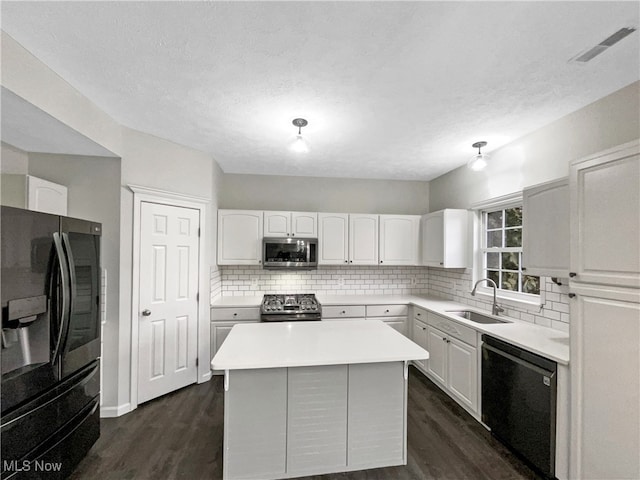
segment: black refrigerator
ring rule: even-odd
[[[98,438],[100,431],[99,411],[100,381],[99,367],[100,343],[100,249],[101,224],[93,222],[2,206],[0,223],[1,255],[0,299],[2,312],[1,351],[1,415],[0,419],[1,479],[60,479],[68,477]]]

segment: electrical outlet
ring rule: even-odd
[[[417,278],[414,276],[412,276],[411,279],[411,285],[413,286],[417,285]]]

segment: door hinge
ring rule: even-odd
[[[200,359],[196,358],[196,367],[200,366],[199,365],[199,360]]]
[[[196,295],[196,301],[199,301],[199,292],[197,292]]]
[[[202,229],[198,228],[198,237],[202,236],[201,235],[201,230]]]

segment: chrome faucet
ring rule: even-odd
[[[499,312],[504,312],[504,308],[498,305],[497,300],[497,287],[494,281],[488,278],[484,278],[477,281],[474,286],[471,292],[470,292],[472,296],[475,296],[478,284],[483,281],[485,281],[492,286],[493,290],[493,297],[492,314],[498,316]]]

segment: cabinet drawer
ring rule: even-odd
[[[456,322],[435,314],[429,313],[427,315],[427,323],[435,328],[439,329],[439,330],[463,341],[472,346],[477,346],[477,332],[473,329],[462,325]]]
[[[426,322],[427,320],[428,312],[420,307],[415,307],[414,305],[413,310],[413,317],[418,320],[422,322]]]
[[[370,305],[366,307],[366,313],[367,317],[379,317],[400,316],[407,315],[408,309],[408,305]]]
[[[211,321],[247,320],[259,321],[260,317],[260,307],[251,307],[249,308],[211,308]]]
[[[322,318],[346,318],[361,317],[365,317],[365,305],[353,305],[349,306],[322,306]]]

